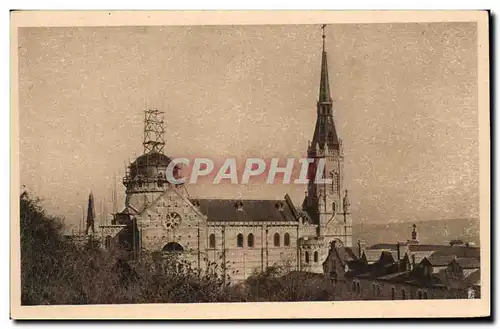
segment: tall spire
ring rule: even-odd
[[[322,34],[323,44],[322,53],[321,74],[319,100],[320,103],[331,103],[328,72],[327,56],[325,44],[326,40],[326,36],[325,31],[326,26],[325,23],[322,27]]]
[[[323,24],[322,27],[322,31],[323,47],[323,52],[325,52],[325,42],[326,36],[325,32],[326,24]]]
[[[89,228],[93,229],[92,230],[92,234],[96,233],[95,232],[94,221],[96,216],[95,215],[94,199],[92,191],[91,191],[89,195],[88,201],[87,218],[87,222],[86,226],[85,235],[89,234],[88,233]]]
[[[316,147],[320,149],[324,149],[326,143],[329,150],[340,150],[339,142],[333,118],[332,101],[330,93],[328,73],[327,56],[325,44],[326,42],[326,36],[325,31],[326,25],[322,25],[322,35],[323,45],[322,52],[321,75],[319,95],[317,106],[317,120],[312,142],[312,147]]]

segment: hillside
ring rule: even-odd
[[[379,243],[395,243],[398,241],[405,241],[411,238],[412,225],[416,223],[419,236],[419,241],[423,244],[448,244],[450,240],[456,239],[460,239],[466,242],[473,242],[479,246],[479,219],[474,219],[461,218],[455,219],[434,220],[417,222],[407,222],[384,224],[353,224],[353,244],[359,239],[366,242],[366,246],[370,246]]]

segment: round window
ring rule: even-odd
[[[177,228],[181,223],[181,217],[178,213],[172,212],[173,213],[168,213],[164,215],[163,214],[162,223],[163,227],[167,230],[173,230]]]

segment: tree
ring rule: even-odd
[[[155,303],[217,302],[226,300],[225,285],[227,279],[220,275],[216,263],[209,263],[203,271],[192,267],[190,263],[174,254],[150,253],[143,253],[138,261],[128,253],[110,252],[99,248],[99,242],[90,237],[84,246],[80,247],[62,235],[62,220],[47,215],[40,205],[40,200],[23,196],[20,201],[21,221],[21,271],[22,305],[65,304]]]

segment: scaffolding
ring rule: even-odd
[[[143,143],[144,147],[144,154],[147,154],[151,152],[155,152],[163,154],[164,147],[165,143],[164,136],[165,129],[164,128],[163,112],[156,109],[145,110],[144,129],[144,139]]]

